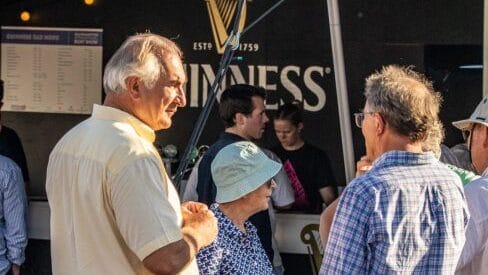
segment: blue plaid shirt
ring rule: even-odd
[[[197,263],[201,274],[256,275],[262,275],[273,274],[271,264],[259,240],[256,229],[248,220],[245,224],[246,233],[239,230],[232,222],[232,221],[219,210],[218,204],[214,203],[210,208],[214,213],[218,221],[218,235],[216,239],[213,243],[199,251],[197,255]]]
[[[27,202],[21,170],[12,160],[0,155],[0,274],[6,274],[11,267],[11,264],[21,265],[25,259],[24,251],[27,245],[26,213],[27,207]]]
[[[465,240],[465,230],[469,217],[462,186],[459,177],[435,159],[432,153],[412,153],[401,151],[392,151],[384,154],[374,162],[370,171],[352,181],[345,189],[340,199],[334,219],[321,268],[320,274],[388,274],[392,273],[423,274],[453,274]]]

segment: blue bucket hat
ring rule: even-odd
[[[217,188],[216,201],[218,203],[230,202],[238,199],[255,190],[272,178],[278,173],[282,165],[268,158],[254,143],[247,141],[242,141],[228,145],[221,149],[214,159],[211,164],[211,171],[214,182]]]

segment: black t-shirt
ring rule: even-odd
[[[29,181],[29,177],[28,172],[24,151],[20,140],[18,136],[14,130],[3,125],[2,124],[0,132],[0,154],[13,160],[20,168],[22,172],[24,181]]]
[[[305,192],[308,202],[308,206],[297,205],[297,201],[292,207],[292,210],[301,210],[310,213],[320,213],[322,209],[322,205],[323,201],[319,191],[322,187],[332,186],[336,188],[337,184],[331,168],[330,161],[326,153],[318,148],[306,143],[300,148],[293,151],[287,151],[280,145],[273,147],[271,151],[275,152],[284,164],[285,170],[290,177],[290,170],[285,168],[289,168],[294,171]]]

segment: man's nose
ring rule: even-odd
[[[179,89],[178,87],[178,96],[177,94],[178,102],[177,100],[178,107],[182,107],[186,106],[186,94],[184,89],[182,88],[184,87],[180,87]]]

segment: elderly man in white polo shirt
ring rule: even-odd
[[[165,171],[161,158],[153,145],[156,130],[167,129],[172,125],[172,117],[178,108],[187,105],[183,88],[186,78],[181,59],[181,52],[174,42],[158,35],[146,33],[129,37],[110,59],[104,71],[104,88],[106,96],[103,106],[94,105],[92,116],[72,129],[60,140],[51,153],[48,166],[46,187],[51,213],[51,245],[53,274],[199,274],[195,259],[196,253],[215,239],[217,232],[217,222],[211,211],[203,204],[191,202],[181,205],[177,193]]]
[[[454,126],[463,131],[469,131],[469,136],[467,139],[468,147],[470,151],[471,160],[476,172],[482,177],[473,181],[464,188],[468,206],[471,216],[466,233],[466,241],[456,270],[456,274],[487,274],[488,270],[488,97],[485,97],[479,104],[469,119],[453,122]]]

